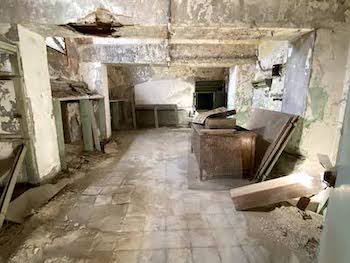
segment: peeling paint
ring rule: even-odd
[[[324,118],[325,109],[328,99],[328,93],[321,86],[315,87],[310,87],[309,91],[309,95],[310,103],[313,119],[314,120],[323,120]]]

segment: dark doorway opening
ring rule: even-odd
[[[211,110],[219,107],[226,106],[226,98],[225,85],[225,81],[221,80],[216,80],[212,81],[196,81],[195,85],[194,102],[194,106],[196,111],[200,111]]]
[[[214,105],[214,93],[197,93],[197,110],[209,110],[213,109]]]

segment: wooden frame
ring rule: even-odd
[[[65,160],[65,149],[64,136],[61,103],[69,101],[79,101],[80,115],[82,126],[83,139],[84,147],[84,151],[94,151],[94,144],[96,148],[98,150],[102,149],[95,144],[99,141],[106,139],[106,122],[104,97],[99,95],[95,95],[90,97],[86,96],[79,97],[57,98],[53,98],[53,107],[55,119],[59,152],[61,163],[62,168],[66,170],[67,166]],[[98,100],[98,105],[97,120],[93,120],[93,111],[92,100]],[[99,139],[97,134],[96,133],[97,128],[99,128],[100,134]],[[93,134],[93,129],[96,130]],[[94,127],[92,127],[94,122]]]
[[[135,110],[153,110],[154,114],[154,124],[155,128],[159,128],[159,124],[158,111],[161,110],[174,110],[175,118],[175,124],[177,127],[178,123],[178,109],[176,104],[151,104],[147,105],[135,105]]]

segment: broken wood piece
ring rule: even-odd
[[[10,203],[6,215],[6,220],[17,223],[22,223],[27,216],[31,215],[32,211],[39,208],[45,204],[62,190],[65,186],[72,181],[69,179],[63,179],[55,184],[46,184],[38,187],[32,188],[25,192]]]
[[[259,166],[255,175],[255,179],[262,181],[266,179],[285,148],[291,137],[295,129],[296,124],[299,120],[299,116],[282,113],[263,110],[259,110],[255,109],[255,115],[262,115],[266,117],[262,119],[268,119],[268,117],[275,121],[276,121],[275,128],[270,131],[260,131],[260,135],[263,136],[262,139],[268,141],[266,142],[271,142],[264,153]],[[257,119],[254,124],[251,124],[254,130],[257,125],[262,125]],[[260,156],[263,152],[262,147],[260,142]],[[275,138],[271,137],[275,133]],[[258,119],[258,117],[256,116],[253,118]],[[269,126],[268,130],[272,128]]]
[[[22,166],[26,153],[26,146],[21,144],[18,148],[13,165],[9,173],[10,176],[1,196],[0,203],[0,228],[2,227],[5,217],[8,214],[9,206],[18,176],[22,168]]]
[[[300,198],[296,205],[297,207],[298,208],[303,211],[305,211],[308,206],[310,202],[310,198],[303,196],[304,197],[300,197]]]
[[[224,107],[220,107],[213,110],[201,113],[200,113],[196,116],[193,118],[192,122],[198,124],[204,124],[207,118],[212,117],[212,118],[217,117],[225,117],[236,114],[236,110],[228,110]]]
[[[272,157],[265,171],[262,176],[262,181],[266,180],[266,179],[272,170],[282,153],[286,147],[294,132],[296,124],[299,118],[298,116],[295,116],[291,122],[292,123],[289,123],[285,133],[284,134],[281,139],[282,141],[282,143],[275,147],[275,148],[271,156],[273,156]]]
[[[93,110],[93,107],[90,107],[91,119],[91,124],[93,137],[94,143],[96,150],[101,151],[100,133],[97,125],[97,121]]]
[[[318,202],[313,200],[311,196],[309,203],[305,209],[306,210],[311,211],[316,213],[319,206],[319,203]],[[295,198],[288,200],[288,203],[291,204],[291,205],[296,207],[298,202],[300,198]]]
[[[292,175],[270,180],[241,187],[230,190],[231,197],[237,210],[245,210],[269,205],[288,200],[289,199],[303,196],[307,196],[315,194],[319,192],[323,189],[322,184],[317,178],[308,175],[304,173],[298,173]]]

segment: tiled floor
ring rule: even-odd
[[[24,259],[33,262],[119,262],[127,263],[146,262],[196,263],[269,262],[269,253],[254,240],[248,237],[246,220],[242,213],[236,212],[230,199],[228,191],[194,191],[188,189],[186,179],[189,132],[181,130],[160,129],[138,131],[120,159],[103,168],[103,174],[98,174],[101,170],[95,169],[97,179],[92,181],[84,191],[75,194],[74,204],[49,227],[43,227],[41,234],[39,228],[31,234],[13,257],[13,261]],[[36,249],[36,253],[28,255],[28,244],[33,244],[32,252]],[[48,241],[43,243],[40,237],[45,234],[49,236]],[[55,229],[67,225],[67,221],[70,225],[58,233]]]

